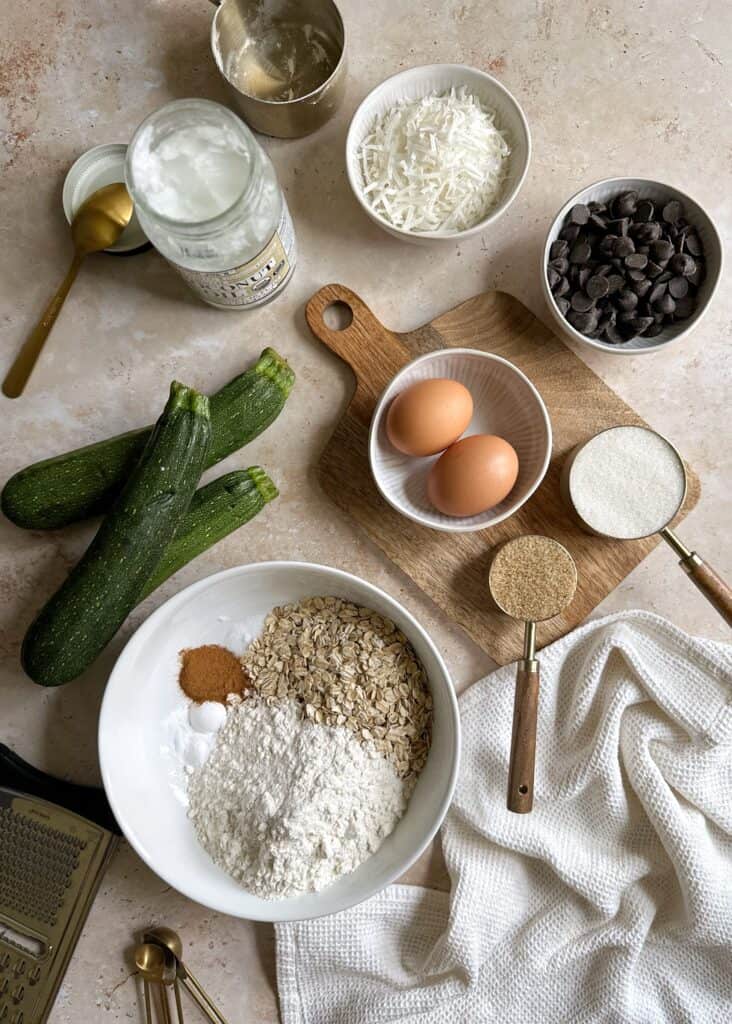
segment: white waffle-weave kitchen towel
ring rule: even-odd
[[[451,881],[451,894],[395,885],[360,906],[326,919],[277,926],[278,985],[284,1024],[651,1024],[729,1024],[732,1019],[732,647],[687,636],[667,622],[646,612],[629,612],[590,623],[541,652],[542,677],[534,812],[515,816],[504,808],[515,669],[508,665],[471,687],[462,699],[463,759],[456,795],[441,834]]]

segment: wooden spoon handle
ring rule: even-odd
[[[78,272],[84,256],[76,252],[65,277],[37,324],[22,346],[4,380],[2,390],[7,397],[14,398],[21,396],[32,371]]]
[[[536,736],[540,676],[538,660],[521,660],[517,668],[507,802],[507,808],[514,813],[527,813],[532,810],[533,802]]]
[[[681,559],[680,564],[700,591],[731,627],[732,625],[732,590],[726,582],[705,562],[693,551],[689,556]]]

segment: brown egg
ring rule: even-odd
[[[473,413],[473,402],[469,390],[459,382],[447,379],[437,378],[417,382],[396,396],[389,408],[386,421],[387,436],[394,447],[406,454],[414,456],[428,456],[442,451],[459,438],[469,424]]]
[[[513,447],[502,438],[491,435],[475,435],[458,441],[445,451],[431,469],[428,479],[428,497],[432,504],[445,515],[460,517],[477,515],[497,505],[509,494],[515,483],[518,475],[518,457]]]

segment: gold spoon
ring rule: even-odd
[[[160,986],[160,996],[163,1024],[171,1024],[170,1013],[166,986],[171,984],[175,976],[175,964],[173,959],[169,957],[166,950],[159,945],[151,943],[144,943],[136,947],[135,954],[135,964],[144,981],[146,1006],[146,1017],[148,1024],[151,1022],[150,996],[150,982]],[[178,1002],[179,1021],[183,1020]]]
[[[130,221],[133,210],[133,201],[123,183],[113,183],[98,190],[85,200],[75,215],[71,227],[74,250],[74,256],[66,276],[34,329],[26,340],[2,383],[2,391],[8,398],[16,398],[21,395],[84,259],[88,254],[106,249],[116,242]]]
[[[144,941],[164,948],[172,954],[176,962],[179,976],[191,995],[214,1024],[227,1024],[226,1020],[207,994],[195,977],[185,965],[182,960],[183,945],[180,936],[172,929],[162,926],[146,931],[143,936]]]

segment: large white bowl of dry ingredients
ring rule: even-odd
[[[132,847],[163,880],[187,896],[215,910],[244,918],[269,921],[306,919],[339,911],[362,901],[399,877],[425,849],[441,824],[452,797],[459,761],[460,737],[457,702],[448,671],[433,641],[408,611],[385,592],[351,574],[325,566],[294,562],[268,562],[233,568],[197,582],[166,602],[142,625],[123,651],[108,682],[100,715],[99,746],[103,783],[115,816]],[[252,682],[242,699],[224,704],[192,704],[180,687],[181,651],[217,644],[242,657]],[[335,601],[309,602],[315,596]]]
[[[411,68],[391,76],[367,95],[352,118],[346,142],[346,165],[349,182],[359,203],[370,218],[391,235],[418,244],[461,240],[482,232],[500,217],[515,199],[525,179],[531,156],[531,141],[527,120],[517,100],[499,81],[478,69],[456,64],[435,64]]]

